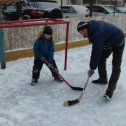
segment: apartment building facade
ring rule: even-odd
[[[92,0],[94,4],[116,4],[118,6],[124,6],[125,5],[126,7],[126,0]],[[57,0],[57,1],[60,5],[61,3],[64,4],[89,4],[91,0]]]

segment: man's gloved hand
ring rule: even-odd
[[[88,76],[90,77],[94,74],[94,70],[90,69],[88,72]]]
[[[44,62],[47,60],[45,59],[47,58],[43,57],[40,59]]]

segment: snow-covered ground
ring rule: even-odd
[[[46,66],[43,67],[39,81],[38,85],[32,87],[30,84],[32,74],[33,58],[29,58],[21,59],[11,62],[7,62],[7,67],[4,71],[0,69],[0,126],[126,126],[126,81],[125,77],[126,73],[126,52],[125,50],[122,65],[122,70],[120,78],[118,82],[117,88],[115,92],[113,97],[110,102],[106,102],[102,96],[105,92],[107,85],[93,85],[90,80],[98,78],[97,69],[92,77],[89,81],[86,91],[82,100],[80,103],[70,107],[64,107],[63,102],[67,100],[72,100],[80,96],[80,92],[71,90],[64,82],[62,83],[55,82],[52,77],[50,72]],[[89,62],[90,56],[91,46],[86,47],[71,49],[68,52],[68,64],[66,72],[63,70],[64,64],[64,51],[58,52],[55,53],[55,58],[57,62],[58,67],[61,74],[71,85],[83,87],[87,79],[87,71],[89,68]],[[111,73],[111,57],[107,61],[108,77],[109,77]]]

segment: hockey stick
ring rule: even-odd
[[[67,106],[71,106],[76,104],[80,102],[83,96],[84,92],[86,88],[90,77],[88,75],[88,78],[81,93],[79,97],[78,98],[74,100],[70,100],[63,103],[65,104],[62,105]]]
[[[61,78],[62,78],[65,83],[73,90],[82,91],[84,89],[80,87],[75,87],[70,85],[59,73],[54,67],[50,66],[50,64],[46,61],[44,61],[49,67],[51,69]]]

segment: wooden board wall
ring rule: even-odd
[[[32,49],[28,49],[24,50],[20,50],[8,52],[6,52],[6,61],[11,61],[16,60],[20,58],[31,57],[33,56],[33,52]],[[85,40],[81,41],[71,42],[68,44],[68,48],[74,48],[84,46],[88,44],[88,40]],[[60,51],[65,49],[65,43],[61,43],[63,44],[56,44],[55,47],[55,51]]]

